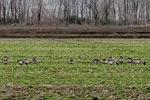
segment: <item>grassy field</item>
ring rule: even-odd
[[[54,99],[63,100],[75,100],[82,99],[86,100],[99,99],[111,99],[109,100],[118,99],[137,99],[141,100],[150,98],[150,40],[120,40],[122,39],[114,40],[106,40],[108,39],[100,40],[93,39],[67,40],[25,40],[21,39],[15,40],[8,39],[6,40],[0,40],[0,56],[10,56],[10,65],[4,65],[0,62],[0,98],[3,100],[11,100],[15,99],[19,100],[23,99],[44,100]],[[95,57],[101,59],[108,56],[112,56],[116,57],[116,58],[120,56],[138,58],[143,58],[147,61],[147,65],[138,65],[125,63],[121,65],[117,66],[118,65],[100,64],[102,63],[94,64],[91,60]],[[30,58],[33,56],[38,56],[41,61],[37,64],[32,64],[20,66],[16,61],[21,58]],[[75,64],[68,64],[68,59],[72,57],[75,59]]]

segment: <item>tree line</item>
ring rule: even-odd
[[[105,25],[141,25],[149,24],[150,22],[150,0],[0,0],[0,24],[25,24],[29,25],[38,24],[58,24],[56,25],[63,24],[67,25],[70,24],[84,24]]]

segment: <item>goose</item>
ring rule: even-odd
[[[23,59],[24,63],[24,64],[28,65],[29,63],[29,59]]]
[[[5,56],[1,59],[2,61],[5,65],[8,64],[9,61],[9,57]]]
[[[111,56],[109,57],[107,57],[106,60],[109,61],[115,60],[115,58]]]
[[[38,60],[38,57],[34,56],[33,58],[32,56],[32,62],[35,64],[37,64]]]
[[[146,65],[146,63],[143,59],[137,58],[139,59],[134,59],[133,62],[135,64],[142,64]]]
[[[25,65],[23,64],[28,65],[29,63],[29,59],[20,59],[17,61],[20,65]]]
[[[17,60],[17,61],[20,65],[24,65],[25,63],[23,59],[19,59],[21,60]]]
[[[70,58],[69,61],[70,64],[74,64],[74,59],[72,58]]]
[[[127,58],[127,62],[130,63],[134,62],[133,61],[133,59],[131,58]]]
[[[111,57],[107,57],[106,59],[108,63],[112,65],[112,64],[116,64],[114,63],[116,62],[114,57],[110,56]]]
[[[121,55],[118,60],[118,62],[122,64],[124,60],[124,59]]]
[[[106,58],[104,59],[103,60],[102,58],[101,63],[105,64],[109,63],[108,62]]]
[[[114,64],[118,65],[120,64],[116,61],[114,60],[110,60],[108,62],[110,65]]]
[[[99,59],[95,58],[92,60],[96,65],[99,61]]]

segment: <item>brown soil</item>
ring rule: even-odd
[[[79,26],[71,25],[69,26],[0,26],[0,38],[150,38],[150,26],[114,26],[89,26],[83,25]]]

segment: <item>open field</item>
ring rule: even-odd
[[[63,100],[71,99],[75,100],[80,99],[84,99],[91,100],[95,98],[104,99],[111,99],[109,100],[118,99],[137,99],[141,100],[150,98],[150,40],[120,40],[122,39],[114,40],[109,40],[105,39],[101,40],[93,39],[82,40],[84,39],[74,40],[52,40],[54,39],[46,40],[18,39],[15,40],[9,39],[0,40],[0,56],[10,56],[10,65],[4,65],[0,63],[0,99],[11,100],[15,99],[19,100],[23,99],[44,100],[54,99]],[[101,59],[108,56],[112,56],[116,57],[116,58],[120,56],[138,58],[144,58],[148,64],[144,65],[138,65],[125,63],[121,65],[117,66],[118,65],[100,64],[102,63],[95,64],[91,62],[92,58],[96,57]],[[16,61],[21,58],[30,58],[33,56],[37,56],[40,58],[40,62],[37,64],[21,65],[17,64]],[[68,64],[68,59],[72,57],[76,60],[75,64]]]
[[[150,38],[150,26],[141,26],[143,25],[135,26],[101,26],[83,25],[79,25],[61,26],[23,26],[19,25],[21,26],[0,26],[0,38]]]

